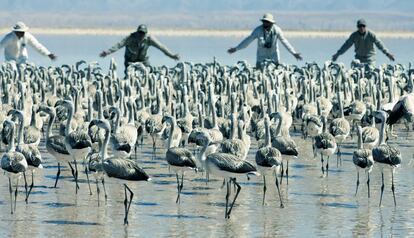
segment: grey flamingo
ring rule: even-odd
[[[381,170],[382,177],[382,181],[380,201],[379,206],[381,206],[384,188],[384,172],[383,174],[384,167],[391,167],[392,183],[391,190],[392,190],[394,201],[394,205],[396,206],[395,190],[394,181],[394,176],[395,168],[399,167],[401,163],[402,158],[401,153],[398,148],[392,146],[385,143],[385,132],[386,128],[385,128],[388,115],[385,111],[380,111],[375,114],[377,118],[381,119],[381,123],[380,136],[379,145],[372,149],[372,155],[374,160]]]
[[[240,184],[236,180],[237,176],[247,175],[247,176],[251,175],[260,176],[255,166],[249,162],[235,156],[231,154],[221,153],[213,153],[208,155],[204,163],[207,173],[222,177],[227,179],[226,207],[225,212],[225,218],[228,219],[229,218],[235,202],[240,192],[241,188]],[[232,181],[237,188],[237,190],[232,202],[229,207],[230,186]]]
[[[124,225],[128,225],[128,216],[131,204],[134,194],[125,182],[126,181],[150,181],[151,179],[143,169],[134,161],[129,159],[113,157],[107,159],[107,149],[109,141],[110,133],[110,126],[108,120],[94,120],[90,122],[105,130],[105,138],[103,143],[100,149],[100,165],[96,167],[98,171],[102,171],[105,175],[112,179],[116,179],[122,182],[124,186],[124,195],[125,193],[124,204],[125,214],[124,221]],[[127,194],[127,190],[130,195],[128,202]]]
[[[358,143],[358,148],[357,150],[353,152],[353,162],[357,170],[357,179],[355,196],[357,195],[359,183],[359,174],[360,170],[364,170],[367,174],[368,199],[370,196],[370,173],[374,164],[374,161],[372,155],[372,150],[370,149],[364,149],[363,146],[363,139],[362,130],[361,126],[357,125]]]
[[[280,207],[284,207],[281,196],[277,174],[279,171],[282,164],[282,156],[279,150],[271,146],[270,129],[270,120],[266,114],[264,118],[265,130],[265,143],[263,147],[259,148],[256,153],[255,159],[258,169],[261,173],[263,177],[263,200],[262,204],[264,205],[265,201],[265,196],[267,188],[266,185],[266,175],[272,172],[274,173],[276,187],[279,195],[280,203]]]
[[[177,196],[176,203],[180,203],[180,196],[183,185],[184,177],[184,173],[189,170],[197,170],[197,164],[194,156],[190,150],[183,148],[178,147],[180,143],[181,139],[181,130],[177,128],[176,121],[172,116],[164,116],[162,121],[171,124],[168,140],[168,149],[166,153],[166,159],[171,169],[176,173],[177,183]],[[181,184],[179,178],[179,174],[181,174]],[[174,144],[176,146],[171,146]],[[173,134],[180,134],[176,135]]]
[[[19,152],[15,151],[15,146],[14,137],[15,125],[12,121],[6,119],[5,123],[10,127],[11,139],[8,145],[7,153],[4,153],[1,159],[1,166],[3,170],[7,172],[9,183],[9,187],[11,207],[11,215],[15,211],[18,191],[17,192],[18,187],[18,183],[22,173],[24,174],[28,168],[28,164],[23,154]],[[14,194],[15,198],[14,203],[14,210],[13,207],[13,196],[12,183],[15,178],[16,182],[16,188]]]

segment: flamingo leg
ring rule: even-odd
[[[130,197],[129,204],[128,204],[126,217],[128,217],[129,212],[132,201],[134,194],[130,188],[125,184],[124,184],[126,188],[129,192],[130,193]],[[127,223],[128,225],[128,220]]]
[[[329,165],[329,157],[330,159],[329,155],[327,159],[326,170],[326,174],[328,177]]]
[[[323,155],[321,153],[321,167],[322,175],[326,174],[325,173],[324,166],[323,167],[324,163]]]
[[[125,214],[124,221],[124,225],[128,225],[128,221],[127,216],[128,216],[127,211],[127,206],[128,202],[127,197],[126,184],[124,184],[124,210]]]
[[[91,196],[92,194],[92,192],[90,183],[88,170],[88,166],[85,166],[85,171],[84,171],[86,175],[89,189],[90,193]]]
[[[281,175],[280,179],[281,177],[280,186],[282,183],[284,173],[284,169],[283,162],[282,160],[281,167]]]
[[[60,166],[60,162],[58,162],[58,170],[56,176],[55,185],[54,183],[54,188],[58,187],[57,186],[57,185],[61,171]]]
[[[222,189],[226,184],[226,180],[224,178],[223,181],[222,185],[220,189]]]
[[[78,173],[77,162],[78,161],[74,160],[75,168],[75,177],[76,189],[75,193],[77,194],[79,189],[78,180]]]
[[[368,198],[370,198],[370,173],[368,172],[367,184],[368,192]]]
[[[280,191],[279,184],[276,172],[275,174],[275,182],[279,197],[280,201],[280,207],[283,208],[284,208],[284,206],[282,200],[281,194]]]
[[[227,187],[226,195],[225,199],[226,197],[225,213],[225,217],[227,220],[228,208],[228,204],[230,193],[230,183],[231,181],[230,180],[228,181],[227,182],[226,188]]]
[[[262,205],[265,205],[265,196],[267,188],[266,186],[266,182],[265,175],[263,175],[263,196]],[[277,180],[277,177],[276,178]]]
[[[28,192],[25,199],[26,204],[28,203],[28,199],[33,188],[34,184],[34,173],[32,169],[32,182],[31,184]]]
[[[181,193],[180,187],[180,183],[178,174],[176,174],[177,184],[177,194],[176,203],[179,203],[180,201],[180,191]]]
[[[355,196],[357,196],[358,188],[360,183],[359,176],[359,171],[357,168],[357,176],[356,189]]]
[[[392,173],[392,184],[391,189],[393,194],[394,204],[396,207],[396,200],[395,193],[394,178],[394,171],[392,171],[391,175]]]
[[[180,195],[183,188],[184,174],[185,173],[182,173],[181,180],[180,191]]]
[[[338,168],[341,164],[341,153],[340,146],[338,143],[337,156],[337,166]]]
[[[17,199],[18,191],[18,187],[19,179],[17,179],[15,193],[14,208],[14,213],[16,210]]]
[[[384,175],[382,170],[382,183],[381,190],[380,201],[379,206],[381,206],[383,194],[384,188]]]
[[[289,175],[288,171],[289,165],[289,161],[287,158],[286,167],[286,172],[285,170],[286,174],[286,183],[288,186],[288,176],[289,178],[288,173]]]
[[[98,208],[100,205],[100,195],[99,182],[97,178],[96,180],[96,184],[97,196]]]
[[[235,185],[236,185],[237,189],[237,191],[234,198],[232,204],[231,202],[230,208],[227,214],[227,218],[230,218],[230,215],[236,200],[240,192],[241,188],[241,187],[237,182],[235,178],[232,179],[232,180]]]
[[[13,197],[12,199],[13,194],[12,196],[13,192],[11,183],[11,179],[9,176],[9,186],[10,200],[11,210],[11,214],[13,214]]]
[[[155,159],[156,149],[156,140],[154,136],[152,136],[153,146],[153,159]]]
[[[27,198],[28,192],[28,187],[27,180],[25,172],[23,172],[23,174],[25,185],[25,194]]]
[[[102,179],[102,183],[104,191],[105,201],[106,203],[107,200],[107,196],[108,198],[105,185],[105,181],[103,177]]]

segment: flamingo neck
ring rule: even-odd
[[[19,127],[17,143],[17,146],[21,145],[22,143],[23,145],[23,129],[25,121],[24,120],[24,116],[21,114],[19,114],[19,122],[20,120]]]
[[[271,145],[271,138],[270,133],[269,122],[267,119],[265,122],[265,147],[270,147]]]
[[[73,119],[73,108],[74,107],[71,106],[67,107],[68,111],[68,116],[66,124],[65,133],[66,136],[72,132],[71,123]]]
[[[343,104],[340,92],[339,90],[338,95],[338,101],[340,113],[340,117],[343,118],[344,118],[344,115]]]
[[[49,121],[47,126],[46,135],[46,142],[48,142],[50,137],[51,135],[52,137],[52,131],[51,129],[55,119],[55,115],[54,113],[50,113],[49,116]]]
[[[199,126],[200,128],[204,128],[204,120],[202,111],[201,106],[198,106],[198,118]]]
[[[184,100],[183,104],[184,102],[184,117],[187,117],[190,113],[187,100]]]
[[[210,143],[206,143],[206,145],[203,145],[202,149],[200,151],[198,158],[201,163],[202,163],[203,167],[205,167],[204,164],[205,166],[206,156],[206,152],[209,145],[208,144]]]
[[[231,130],[230,139],[233,140],[236,138],[236,131],[237,129],[235,120],[234,115],[235,114],[232,114],[230,124],[231,122]]]
[[[175,119],[171,119],[170,122],[170,130],[168,140],[168,149],[171,148],[172,144],[172,141],[173,135],[175,128]]]
[[[134,124],[134,119],[133,112],[134,110],[132,104],[128,105],[128,124]]]
[[[110,131],[107,127],[105,130],[104,140],[100,151],[101,162],[103,165],[104,160],[106,159],[107,153],[107,149],[109,142],[110,135]]]
[[[280,136],[281,132],[281,128],[283,120],[283,117],[282,116],[278,116],[278,118],[277,116],[278,122],[276,130],[276,135],[279,136]]]
[[[244,129],[243,128],[240,122],[238,125],[238,135],[239,139],[244,141],[245,137],[244,135],[245,135]]]
[[[120,121],[120,114],[119,110],[116,110],[115,113],[115,121],[113,131],[114,133],[118,133]]]
[[[98,113],[98,118],[99,120],[103,119],[103,115],[102,100],[102,96],[100,93],[97,99]]]
[[[394,99],[394,91],[393,80],[392,75],[389,79],[389,85],[388,83],[389,89],[389,103],[392,103]]]
[[[217,129],[218,128],[216,116],[215,104],[211,101],[211,109],[213,124],[213,128]]]
[[[10,133],[11,135],[11,139],[7,149],[8,152],[14,152],[15,150],[15,145],[14,136],[15,130],[15,126],[13,123],[13,127],[12,125]]]
[[[386,130],[385,121],[386,121],[385,118],[383,118],[384,120],[382,120],[381,124],[380,133],[379,144],[377,145],[385,144],[385,136]]]
[[[363,149],[362,133],[362,132],[361,128],[359,128],[357,129],[358,137],[358,149]]]

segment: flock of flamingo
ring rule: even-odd
[[[1,112],[0,117],[1,145],[4,152],[1,158],[1,166],[8,178],[11,213],[16,209],[19,181],[23,177],[27,203],[33,188],[35,170],[41,169],[44,159],[37,146],[42,142],[58,166],[54,188],[58,184],[62,164],[68,164],[74,179],[75,193],[79,190],[78,180],[80,166],[84,169],[91,195],[90,175],[95,180],[99,204],[100,183],[107,199],[105,180],[118,181],[124,188],[125,196],[124,201],[125,213],[124,224],[128,225],[128,215],[134,194],[127,184],[136,181],[150,181],[152,177],[142,169],[136,155],[141,146],[150,138],[154,157],[163,140],[165,149],[165,161],[176,175],[177,185],[176,202],[180,204],[185,172],[198,171],[197,176],[221,178],[226,189],[225,204],[225,219],[229,218],[241,188],[238,177],[263,176],[263,205],[267,189],[266,178],[273,178],[279,195],[280,207],[285,207],[279,189],[285,177],[288,187],[289,161],[300,157],[295,140],[289,135],[293,130],[301,131],[304,139],[309,140],[315,157],[321,157],[321,177],[328,177],[330,158],[336,153],[337,165],[342,166],[341,148],[345,142],[357,142],[352,161],[357,169],[356,196],[360,182],[359,177],[361,171],[367,174],[368,197],[370,197],[370,173],[373,167],[378,167],[382,173],[380,207],[384,188],[384,169],[391,169],[392,190],[395,206],[394,170],[403,162],[398,148],[386,142],[396,136],[392,126],[400,122],[409,128],[414,109],[413,70],[402,65],[384,65],[372,70],[366,70],[364,66],[356,63],[347,69],[342,63],[327,62],[321,66],[310,62],[304,66],[267,64],[263,69],[255,69],[243,60],[232,66],[221,65],[217,62],[198,64],[180,62],[174,67],[146,67],[139,63],[129,65],[125,79],[118,77],[115,63],[112,59],[107,75],[96,63],[78,62],[74,65],[63,65],[59,67],[38,67],[30,64],[17,67],[5,62],[0,67]],[[255,159],[248,157],[248,151],[256,149]],[[253,138],[256,142],[257,148],[251,148]],[[232,185],[236,193],[231,200]],[[31,185],[28,184],[26,176],[31,176]]]

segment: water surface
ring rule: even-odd
[[[331,158],[329,177],[321,178],[320,161],[311,157],[311,143],[298,137],[293,137],[301,149],[299,158],[290,162],[289,187],[283,180],[282,193],[286,208],[280,209],[273,178],[267,177],[268,188],[266,205],[262,207],[262,177],[254,177],[249,180],[245,178],[239,181],[242,189],[230,220],[224,220],[225,189],[220,189],[223,180],[214,177],[207,185],[201,173],[188,173],[185,178],[181,204],[176,204],[176,182],[174,174],[170,173],[164,160],[165,150],[159,148],[156,159],[152,160],[150,145],[138,151],[138,162],[154,180],[150,182],[133,182],[129,184],[135,194],[130,212],[129,227],[124,227],[123,185],[113,180],[107,179],[108,200],[105,204],[102,192],[98,208],[95,183],[92,184],[92,197],[89,193],[85,175],[80,173],[80,191],[76,197],[74,183],[66,166],[62,173],[64,177],[58,184],[59,189],[53,189],[56,162],[48,154],[44,153],[45,169],[36,172],[35,185],[29,204],[24,204],[24,187],[20,186],[16,214],[10,215],[7,177],[1,174],[0,199],[0,211],[2,215],[0,225],[0,236],[5,237],[13,236],[18,237],[68,237],[106,237],[147,236],[151,235],[166,236],[236,237],[277,236],[289,236],[300,237],[312,235],[325,236],[355,236],[359,235],[380,236],[409,236],[414,234],[414,197],[412,181],[414,181],[413,166],[407,165],[413,154],[413,137],[412,132],[399,131],[400,139],[391,141],[401,149],[404,160],[401,168],[397,169],[395,177],[397,201],[398,205],[394,208],[390,186],[390,172],[386,169],[385,176],[386,184],[382,208],[378,206],[380,190],[380,172],[375,167],[371,175],[371,199],[367,199],[366,177],[362,173],[359,194],[355,197],[356,170],[352,162],[351,153],[355,148],[355,143],[350,140],[344,149],[343,163],[342,167],[336,167],[336,157]],[[253,142],[249,155],[248,160],[254,163],[254,156],[257,145]],[[40,146],[44,150],[43,141]]]

